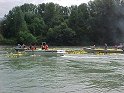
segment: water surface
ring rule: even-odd
[[[0,54],[0,93],[123,93],[124,89],[124,54],[101,55],[85,54],[67,54],[64,56],[58,57],[54,57],[34,56],[33,55],[27,56],[13,56],[9,53],[7,54]]]

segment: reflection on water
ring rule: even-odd
[[[102,55],[84,54],[80,55],[70,54],[66,54],[65,56],[59,57],[54,57],[34,56],[27,56],[9,57],[5,54],[1,55],[0,56],[0,93],[123,93],[124,89],[124,54]]]

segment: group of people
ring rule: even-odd
[[[108,46],[105,42],[104,47],[104,49],[107,50]],[[95,49],[96,47],[96,45],[91,46],[92,49]]]
[[[26,47],[25,44],[21,44],[23,45],[19,44],[18,43],[17,48],[25,48]]]
[[[25,48],[29,50],[36,50],[36,45],[35,44],[31,45],[30,46],[26,48],[26,45],[24,44],[20,45],[22,44],[18,44],[17,47],[18,48]],[[41,46],[41,49],[44,50],[48,50],[48,44],[47,46],[46,42],[43,42]]]
[[[120,49],[122,49],[124,52],[124,44],[120,43],[120,45],[116,45],[114,46],[115,50]],[[106,42],[104,45],[104,50],[107,50],[108,48],[108,46]],[[94,45],[90,47],[93,49],[95,49],[97,47]]]
[[[124,52],[124,44],[122,43],[118,44],[120,45],[115,45],[115,47],[116,51],[118,49],[122,49]]]

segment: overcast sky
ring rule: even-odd
[[[50,2],[56,3],[60,5],[65,6],[78,5],[82,3],[86,3],[91,0],[0,0],[0,17],[2,17],[6,14],[8,14],[8,11],[15,7],[15,6],[22,5],[25,3],[32,3],[37,5],[38,4]]]

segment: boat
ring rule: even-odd
[[[25,48],[13,48],[17,51],[15,52],[20,52],[31,55],[38,55],[51,56],[62,56],[66,53],[65,50],[51,50],[53,49],[49,50],[44,50],[40,49],[32,50]]]
[[[27,48],[23,48],[15,47],[14,49],[18,52],[24,51],[28,49]]]
[[[38,49],[40,50],[27,50],[23,51],[27,54],[32,55],[37,55],[50,56],[64,56],[65,52],[66,54],[65,50],[42,50]]]
[[[96,49],[88,48],[83,48],[84,51],[88,53],[124,53],[124,51],[121,49],[106,49],[108,50],[103,49],[99,49],[95,48]]]

